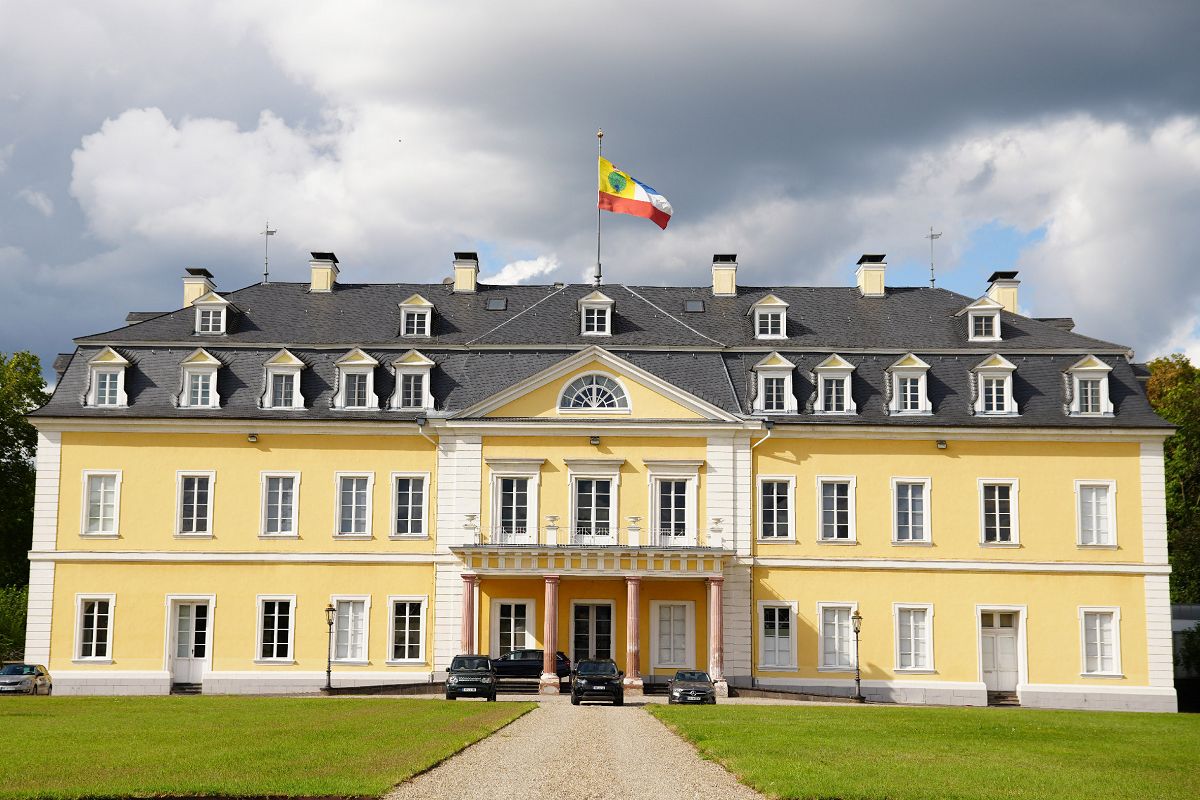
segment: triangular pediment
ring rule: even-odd
[[[588,305],[611,305],[615,302],[610,298],[598,290],[596,290],[581,298],[578,302],[579,306]]]
[[[127,366],[131,363],[111,347],[106,347],[100,352],[87,363],[94,365],[115,366]]]
[[[433,304],[418,293],[415,293],[399,304],[400,308],[433,308]]]
[[[433,367],[436,363],[415,349],[408,351],[391,362],[392,366],[397,367]]]
[[[201,296],[192,302],[192,306],[201,306],[205,305],[214,306],[228,306],[232,304],[227,300],[212,290],[206,292]]]
[[[854,365],[849,362],[839,355],[835,353],[829,356],[813,368],[817,371],[851,371],[855,369]]]
[[[789,304],[774,294],[770,293],[752,304],[750,308],[750,313],[759,308],[769,307],[780,308],[787,308]]]
[[[1111,371],[1112,367],[1107,364],[1092,354],[1088,354],[1078,361],[1073,364],[1068,370],[1069,372],[1084,371]]]
[[[378,361],[368,354],[359,348],[354,348],[334,363],[339,367],[350,366],[378,366]]]
[[[795,369],[795,364],[777,352],[772,352],[753,366],[756,371],[767,369]]]
[[[969,312],[978,311],[1001,311],[1005,307],[1000,303],[985,295],[980,297],[956,313],[955,316],[960,316]]]
[[[994,353],[986,358],[974,367],[972,371],[991,370],[1004,370],[1011,371],[1016,369],[1015,365],[998,353]]]
[[[280,350],[265,362],[267,367],[298,367],[302,368],[306,366],[304,362],[289,351],[285,348]]]
[[[888,370],[906,369],[923,370],[928,370],[930,365],[912,353],[908,353],[892,364]]]
[[[221,362],[202,348],[198,348],[186,357],[181,363],[186,366],[212,366],[217,367],[221,366]]]

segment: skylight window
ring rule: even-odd
[[[692,299],[690,300],[685,300],[684,309],[685,313],[703,313],[705,310],[705,305],[703,300],[697,299]]]
[[[501,297],[496,298],[489,298],[486,302],[486,310],[491,311],[503,311],[507,310],[507,298]]]

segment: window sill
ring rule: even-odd
[[[852,673],[855,671],[853,666],[846,667],[836,666],[818,666],[818,672],[835,673]]]
[[[374,538],[372,534],[353,534],[335,533],[331,536],[335,540],[357,540],[361,541],[366,540],[370,540]]]
[[[333,659],[330,664],[341,666],[368,666],[372,663],[368,660]]]
[[[1020,542],[980,542],[980,548],[1016,549],[1021,547]]]
[[[1118,545],[1114,544],[1086,544],[1078,543],[1077,548],[1081,550],[1107,550],[1114,551],[1119,549]]]
[[[332,406],[330,410],[337,411],[355,412],[372,411],[379,411],[382,409],[377,405],[368,405],[366,406]]]
[[[114,663],[113,659],[109,658],[74,658],[71,663],[83,665],[110,665]]]
[[[388,538],[393,541],[428,541],[431,537],[426,534],[391,534]]]
[[[297,540],[301,538],[298,534],[261,534],[257,537],[261,540]]]
[[[860,544],[856,539],[819,539],[815,542],[820,545],[850,546]]]
[[[897,410],[893,409],[890,413],[894,416],[933,416],[933,412],[930,410],[921,410],[917,411],[905,410]]]
[[[893,671],[897,674],[911,675],[916,674],[937,674],[936,669],[928,668],[910,668],[896,667]]]
[[[190,539],[203,540],[210,540],[216,537],[211,533],[174,533],[174,538],[178,540],[186,540]]]
[[[80,533],[80,539],[99,540],[112,540],[119,539],[120,537],[119,533]]]
[[[785,340],[789,337],[783,334],[757,334],[755,338],[761,341],[778,341]]]
[[[297,662],[292,659],[256,659],[252,662],[257,665],[272,666],[294,666]]]
[[[757,672],[798,672],[798,667],[794,665],[772,665],[760,664],[758,667]]]
[[[918,547],[932,547],[933,543],[929,540],[892,540],[891,544],[894,546],[907,547],[915,546]]]
[[[562,415],[571,415],[590,416],[603,415],[626,416],[632,414],[631,409],[626,408],[622,409],[587,408],[583,409],[575,408],[564,408],[558,407],[557,412]]]
[[[408,659],[392,660],[390,659],[384,662],[386,666],[396,666],[400,667],[407,666],[428,666],[428,661],[425,659]]]
[[[816,416],[831,416],[836,417],[857,416],[856,410],[836,411],[814,410],[813,413]]]
[[[1080,673],[1080,677],[1089,679],[1093,678],[1100,679],[1125,679],[1126,676],[1122,673]]]
[[[760,536],[755,540],[761,544],[795,544],[797,540],[793,537],[764,537]]]

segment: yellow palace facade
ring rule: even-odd
[[[708,670],[720,685],[850,695],[858,667],[864,696],[884,701],[979,705],[1002,698],[1042,707],[1174,710],[1162,453],[1170,428],[1150,411],[1127,348],[1073,332],[1071,320],[1019,316],[1016,273],[997,273],[978,299],[938,289],[886,287],[883,256],[865,255],[847,287],[743,287],[733,256],[714,256],[711,286],[483,286],[474,253],[455,253],[454,277],[441,284],[345,284],[333,253],[313,253],[308,282],[260,284],[221,294],[206,270],[189,269],[179,311],[131,314],[127,327],[75,340],[50,403],[30,416],[40,431],[27,658],[48,665],[60,693],[165,693],[184,685],[208,693],[313,691],[324,684],[328,656],[338,686],[438,681],[457,653],[544,649],[543,691],[557,691],[552,654],[616,659],[632,692],[688,667]]]

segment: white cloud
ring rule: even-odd
[[[557,256],[552,254],[548,256],[542,256],[529,260],[521,260],[508,263],[495,275],[479,279],[481,283],[507,285],[520,284],[538,276],[547,275],[559,269],[560,265]]]
[[[54,213],[54,204],[52,200],[46,193],[28,188],[23,188],[16,195],[45,217],[50,218]]]

